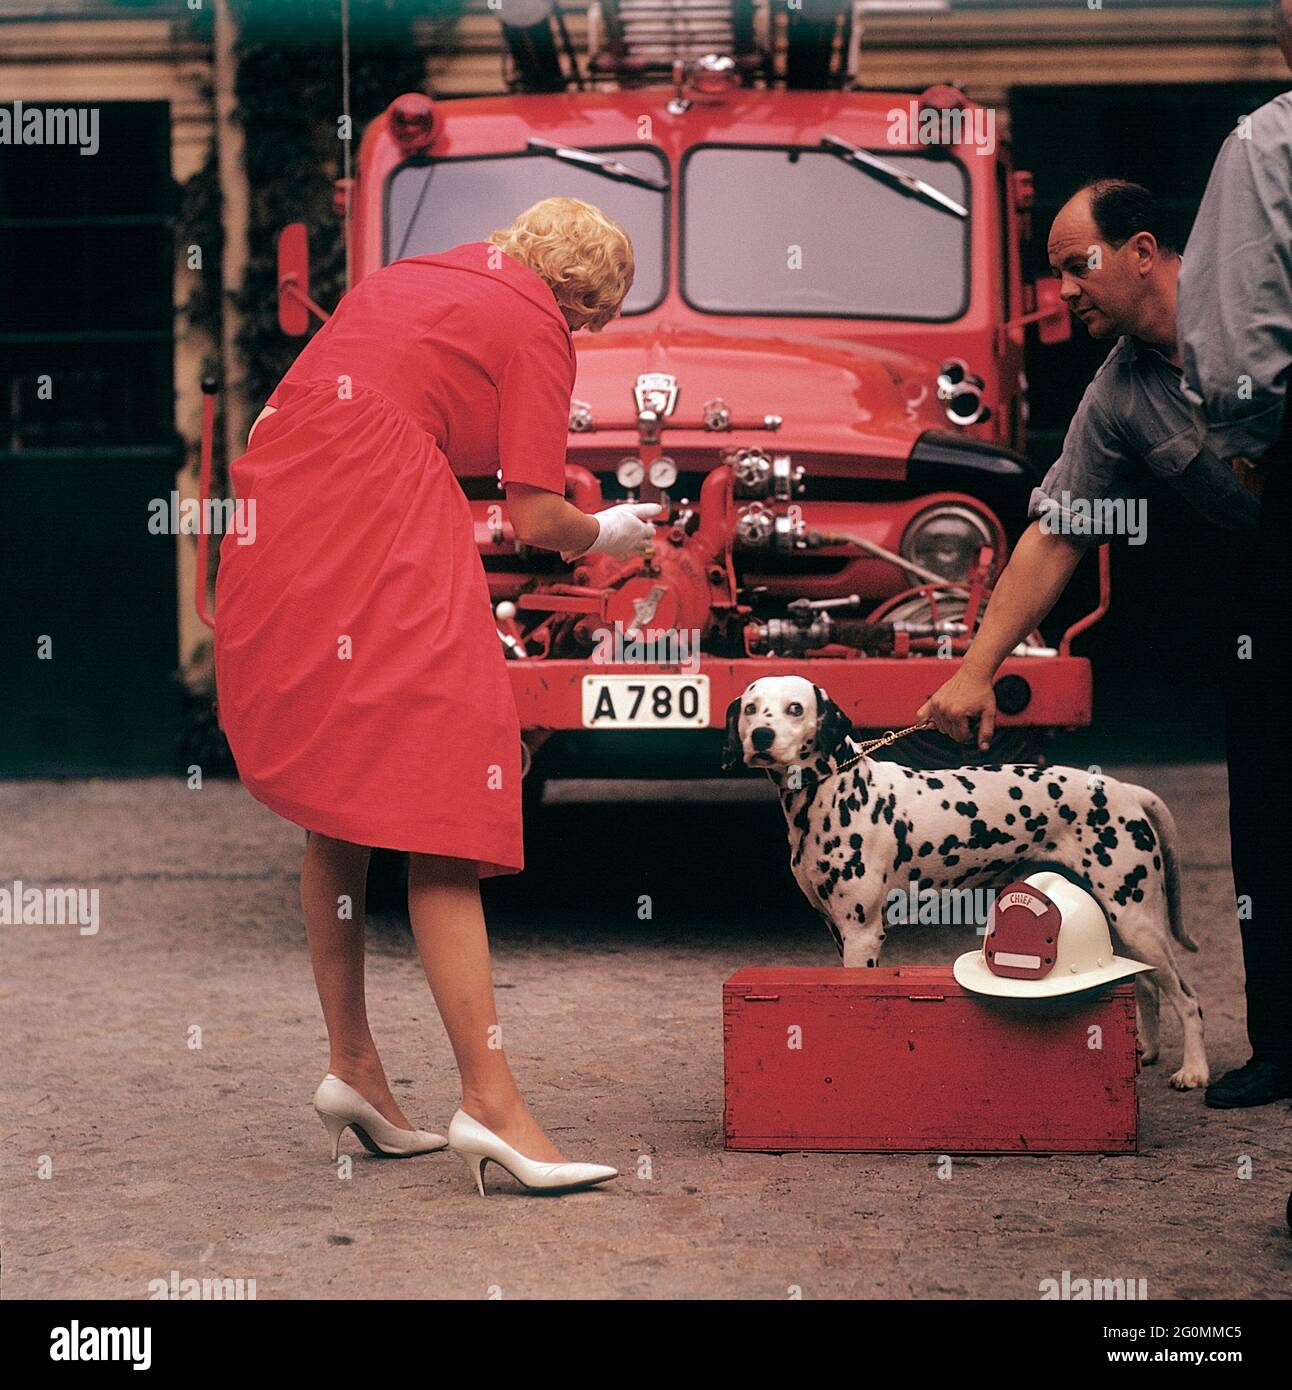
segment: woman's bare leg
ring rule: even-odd
[[[437,855],[411,854],[409,878],[409,913],[421,960],[454,1051],[462,1082],[462,1109],[526,1156],[540,1162],[562,1161],[563,1155],[551,1144],[524,1104],[502,1048],[493,994],[487,933],[479,892],[478,870],[474,861]]]
[[[360,1092],[386,1119],[404,1129],[412,1128],[391,1093],[367,1020],[364,976],[365,892],[370,849],[309,831],[301,878],[301,898],[313,970],[330,1042],[329,1070]],[[348,916],[343,911],[343,898],[350,903]]]

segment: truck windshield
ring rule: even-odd
[[[959,317],[967,307],[969,222],[860,170],[832,153],[815,149],[701,146],[685,158],[682,197],[682,293],[695,308],[712,313],[838,316],[944,321]],[[955,159],[882,152],[883,158],[968,207],[967,177]]]
[[[392,174],[388,187],[386,261],[433,253],[467,242],[484,240],[497,228],[507,227],[520,212],[546,197],[569,196],[591,203],[624,228],[632,241],[636,266],[634,282],[621,310],[624,314],[641,313],[658,303],[665,291],[667,206],[666,193],[609,178],[594,170],[567,165],[539,153],[482,157],[404,164]],[[668,163],[660,150],[635,143],[631,146],[596,147],[598,153],[611,154],[643,172],[668,179]]]

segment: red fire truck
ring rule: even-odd
[[[586,512],[620,499],[662,502],[653,549],[628,564],[597,555],[573,564],[516,543],[497,474],[461,474],[522,721],[530,793],[549,775],[712,774],[727,705],[754,677],[798,673],[821,685],[863,730],[909,725],[923,700],[954,672],[1023,518],[1034,475],[1024,457],[1026,328],[1052,343],[1071,331],[1054,282],[1024,283],[1019,266],[1032,188],[994,133],[994,115],[945,85],[914,94],[857,90],[847,80],[848,12],[837,4],[803,4],[808,18],[773,45],[743,22],[754,5],[690,6],[726,16],[720,33],[643,28],[643,5],[600,0],[587,71],[580,70],[551,0],[507,0],[502,11],[516,90],[508,96],[437,101],[419,93],[400,96],[365,132],[347,202],[351,282],[392,261],[482,239],[541,197],[566,194],[595,203],[630,232],[638,268],[621,315],[600,334],[576,336],[578,370],[569,423],[566,495]],[[1034,758],[1045,730],[1089,722],[1091,670],[1070,644],[1108,606],[1107,551],[1102,551],[1100,606],[1048,646],[1039,633],[1018,649],[999,675],[1000,733],[986,760]],[[280,241],[280,323],[300,335],[321,311],[309,298],[304,227],[295,226]],[[925,766],[955,765],[977,756],[930,733],[895,744],[894,756]],[[713,38],[729,51],[686,53]]]

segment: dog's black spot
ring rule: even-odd
[[[966,791],[973,793],[976,789],[976,784],[971,780],[956,773],[955,778]]]
[[[1006,824],[1012,824],[1015,822],[1016,818],[1013,813],[1006,813],[1005,820]]]
[[[1070,824],[1076,821],[1078,817],[1076,811],[1070,806],[1065,803],[1058,808],[1058,814],[1064,821]]]
[[[1062,795],[1062,786],[1057,782],[1051,781],[1048,785],[1047,789],[1052,798],[1059,799]]]
[[[942,789],[945,784],[939,779],[931,777],[926,779],[926,785],[933,789]]]
[[[1018,787],[1010,787],[1008,794],[1013,800],[1021,800],[1023,795],[1022,789]]]
[[[1159,856],[1155,854],[1152,861],[1155,870],[1161,870],[1161,860]]]
[[[945,855],[951,848],[959,848],[961,845],[959,838],[953,834],[948,834],[938,848],[938,853]]]
[[[941,802],[941,809],[945,810],[949,809],[950,805],[949,801],[945,800]]]
[[[854,849],[859,849],[862,845],[862,838],[860,834],[854,833],[850,835],[849,840],[850,846]]]
[[[828,833],[831,828],[831,819],[828,814],[823,819],[821,830]]]
[[[1125,821],[1126,830],[1131,834],[1135,848],[1141,851],[1150,851],[1156,844],[1156,838],[1150,824],[1145,819]]]
[[[975,803],[970,801],[960,801],[955,804],[955,808],[956,812],[971,819],[977,815],[978,809]]]
[[[971,831],[970,836],[966,843],[969,848],[987,848],[994,844],[1008,843],[1012,837],[1005,832],[995,828],[989,828],[983,819],[974,819],[971,824]]]
[[[1021,804],[1019,810],[1024,817],[1031,817],[1033,813],[1031,807],[1025,804]]]
[[[876,963],[874,959],[867,959],[867,967],[874,967]]]
[[[933,851],[933,842],[926,841],[921,844],[918,852],[920,857],[923,858]]]
[[[898,870],[902,864],[914,858],[913,850],[907,840],[909,823],[898,820],[894,826],[894,835],[896,842],[896,853],[893,863],[893,871]]]
[[[840,827],[846,829],[850,823],[851,818],[851,814],[846,800],[840,800],[837,805]]]
[[[1147,868],[1141,864],[1127,874],[1119,887],[1112,895],[1113,899],[1121,906],[1125,906],[1128,901],[1142,901],[1145,895],[1138,884],[1147,877]]]

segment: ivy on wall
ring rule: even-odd
[[[254,412],[281,378],[302,346],[302,340],[285,338],[278,326],[276,299],[276,237],[283,224],[303,219],[310,233],[312,298],[329,310],[342,293],[344,281],[343,229],[333,205],[334,180],[343,174],[341,28],[341,0],[231,0],[239,28],[237,110],[244,131],[246,168],[250,187],[249,262],[239,304],[243,319],[237,348],[246,372],[246,391]],[[350,89],[352,173],[364,127],[400,93],[425,87],[425,61],[412,40],[412,21],[428,12],[425,0],[350,0]],[[441,3],[435,7],[447,20],[457,7]]]
[[[236,106],[244,137],[244,158],[249,187],[248,233],[249,259],[237,303],[242,319],[236,347],[253,415],[298,354],[305,340],[285,337],[277,323],[276,239],[282,225],[304,220],[311,239],[311,296],[327,310],[335,305],[344,285],[343,225],[334,208],[334,182],[345,170],[340,121],[343,109],[341,0],[228,0],[238,32]],[[357,173],[357,153],[365,126],[403,92],[425,89],[427,39],[432,50],[447,46],[468,0],[349,0],[351,173]],[[187,322],[219,345],[226,289],[220,275],[226,211],[222,205],[215,144],[203,166],[178,189],[176,232],[181,247],[200,246],[203,270],[182,309]],[[230,765],[221,734],[210,716],[210,676],[187,678],[194,709],[186,715],[186,761],[213,767]],[[216,429],[213,490],[227,489],[222,432]],[[213,36],[209,6],[188,15],[192,31],[208,40]],[[203,372],[219,377],[219,346],[204,363]],[[423,26],[421,47],[414,39],[414,22]]]

